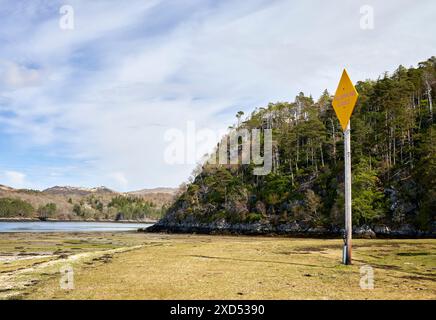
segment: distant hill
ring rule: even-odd
[[[177,188],[155,188],[151,189],[145,189],[123,193],[129,196],[139,197],[147,201],[150,201],[160,207],[172,203],[177,194],[178,190]]]
[[[121,193],[103,186],[91,188],[87,188],[70,186],[56,186],[48,188],[42,191],[38,190],[24,189],[15,189],[6,185],[0,184],[0,199],[19,199],[31,205],[34,210],[33,217],[37,216],[39,208],[51,203],[56,204],[56,214],[50,218],[73,220],[88,219],[114,219],[120,212],[132,210],[136,212],[138,204],[154,217],[160,214],[162,207],[167,206],[172,203],[177,190],[178,189],[166,188],[145,189],[137,191]],[[11,214],[11,203],[7,201],[3,201],[0,205],[0,218],[9,217],[20,217],[22,214],[19,209],[15,208],[17,214]],[[125,197],[126,201],[122,202],[124,207],[115,206],[114,201],[119,204],[119,198]],[[16,207],[17,203],[12,202]]]
[[[86,188],[67,186],[53,186],[55,187],[48,188],[42,191],[43,193],[50,194],[71,195],[79,195],[84,196],[92,194],[113,194],[118,193],[104,186],[92,188]]]
[[[153,194],[158,193],[175,195],[177,193],[178,189],[176,188],[153,188],[151,189],[144,189],[135,191],[127,192],[127,194],[134,195],[140,195]]]
[[[10,187],[3,185],[0,184],[0,190],[7,191],[13,191],[14,189]]]

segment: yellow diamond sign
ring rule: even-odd
[[[334,109],[337,116],[342,127],[343,131],[345,131],[349,121],[358,97],[358,94],[353,84],[350,79],[346,70],[344,69],[338,86],[334,97],[332,103]]]

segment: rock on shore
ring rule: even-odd
[[[144,230],[144,231],[149,232],[186,233],[213,234],[257,235],[282,235],[306,237],[340,237],[344,234],[344,230],[339,228],[310,227],[302,223],[295,222],[275,225],[260,222],[254,223],[239,223],[233,224],[223,221],[208,223],[186,222],[173,222],[162,220]],[[393,228],[383,225],[376,225],[372,226],[366,225],[353,228],[354,237],[359,238],[374,238],[378,237],[399,238],[418,238],[422,237],[431,238],[436,238],[436,231],[434,227],[432,231],[421,231],[416,229],[409,225],[404,225],[399,228]]]

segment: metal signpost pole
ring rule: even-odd
[[[344,264],[348,265],[352,263],[352,207],[351,184],[351,157],[350,120],[344,133],[344,147],[345,169],[345,233],[346,231],[345,240],[345,246],[346,244],[345,253],[345,259]]]

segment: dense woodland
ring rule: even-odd
[[[228,130],[259,128],[263,130],[269,128],[273,129],[273,171],[265,176],[253,176],[253,164],[239,165],[201,165],[194,172],[190,182],[183,189],[177,200],[169,210],[165,219],[174,222],[203,222],[224,221],[233,223],[260,221],[275,224],[297,221],[312,226],[342,226],[344,218],[344,190],[343,133],[332,107],[332,94],[325,91],[317,101],[301,92],[293,102],[270,103],[267,107],[254,110],[244,121],[242,112],[237,113],[237,123]],[[401,66],[391,74],[386,73],[378,79],[356,82],[359,98],[351,119],[352,161],[353,224],[358,225],[383,224],[393,226],[408,224],[422,230],[429,230],[435,227],[436,197],[436,128],[434,122],[433,108],[436,88],[436,58],[433,57],[415,67],[406,68]]]

